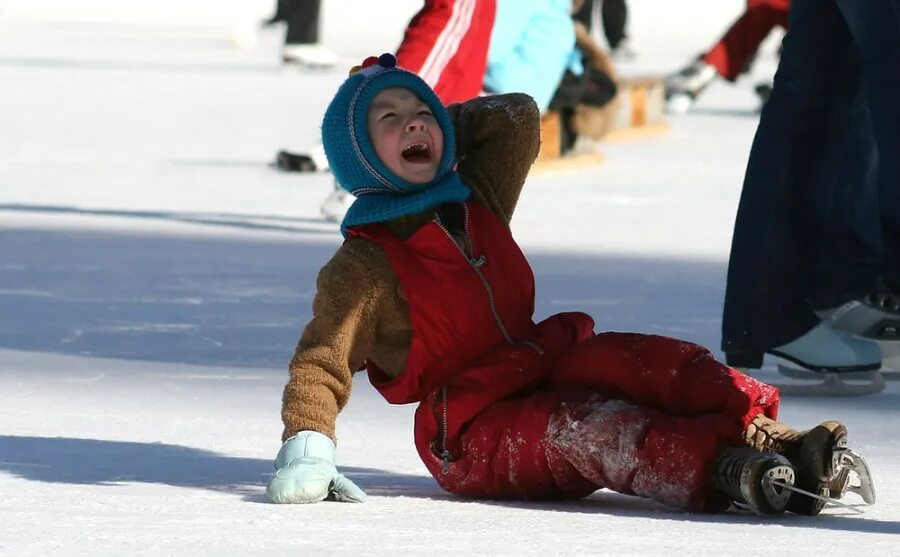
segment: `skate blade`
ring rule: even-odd
[[[320,63],[311,61],[301,60],[290,58],[282,58],[282,73],[288,74],[297,73],[301,74],[306,73],[326,73],[335,68],[336,64],[332,63]]]
[[[886,388],[886,384],[881,374],[876,372],[869,382],[852,383],[844,379],[840,374],[832,373],[821,374],[816,377],[822,381],[818,383],[769,383],[778,388],[782,396],[816,396],[839,397],[851,397],[862,396],[880,393]]]
[[[779,360],[777,367],[779,373],[789,378],[807,381],[812,380],[818,383],[790,383],[774,384],[784,396],[819,396],[846,397],[861,396],[880,393],[886,388],[885,379],[881,371],[842,372],[826,372],[822,373],[800,368],[783,360]]]
[[[826,502],[828,504],[840,507],[851,511],[857,514],[865,514],[864,511],[855,506],[846,504],[836,499],[826,496],[812,493],[787,483],[782,480],[772,480],[771,484],[779,486],[783,489]]]
[[[840,495],[847,491],[857,494],[869,505],[875,504],[876,499],[874,481],[870,469],[866,460],[857,452],[845,448],[840,450],[835,456],[837,463],[836,471],[842,468],[848,468],[856,477],[859,483],[855,484],[848,483]]]

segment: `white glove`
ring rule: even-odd
[[[275,503],[314,503],[328,498],[339,501],[352,502],[364,502],[368,496],[350,480],[338,472],[334,464],[335,445],[329,437],[314,431],[301,431],[284,442],[275,460],[275,474],[268,484],[266,492],[271,501]]]

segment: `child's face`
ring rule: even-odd
[[[387,88],[375,96],[369,108],[367,119],[369,135],[377,155],[388,168],[399,177],[411,183],[424,184],[434,179],[443,153],[443,133],[430,108],[411,91],[404,88]]]

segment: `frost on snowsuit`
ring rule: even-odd
[[[707,350],[693,344],[659,336],[617,333],[593,334],[591,317],[580,313],[556,314],[536,325],[532,320],[534,305],[534,273],[507,229],[491,212],[471,201],[462,207],[444,207],[442,215],[403,241],[382,224],[351,228],[351,234],[377,244],[388,256],[407,299],[414,332],[405,370],[396,379],[385,376],[372,361],[368,363],[370,381],[390,403],[420,402],[415,419],[415,443],[423,461],[445,491],[470,497],[542,499],[582,497],[602,487],[696,510],[724,510],[731,502],[711,489],[711,470],[721,445],[741,446],[744,427],[760,412],[774,417],[777,410],[777,391],[717,362]],[[462,237],[454,238],[444,221],[461,220]]]

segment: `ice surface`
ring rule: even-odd
[[[231,10],[249,10],[245,18],[266,16],[268,2],[224,2],[217,13],[214,1],[131,3],[4,0],[0,5],[0,555],[461,554],[844,554],[861,551],[882,556],[900,551],[898,384],[865,399],[786,399],[781,416],[801,428],[838,416],[850,427],[852,444],[870,459],[878,490],[878,504],[859,517],[835,508],[819,518],[691,514],[603,491],[584,501],[554,504],[471,502],[442,493],[419,462],[411,441],[412,407],[390,407],[358,376],[353,397],[338,423],[340,468],[372,495],[367,504],[268,505],[263,489],[281,438],[280,397],[288,360],[309,313],[316,271],[341,241],[338,232],[318,214],[331,185],[328,176],[281,175],[266,166],[279,147],[305,148],[314,142],[322,112],[344,69],[307,74],[283,71],[278,64],[279,30],[262,31],[254,50],[233,47]],[[663,333],[718,347],[726,259],[743,172],[757,120],[753,84],[770,76],[775,64],[770,44],[751,75],[733,86],[716,82],[689,114],[673,119],[667,136],[604,147],[607,162],[599,169],[537,176],[528,182],[512,226],[534,266],[538,284],[537,316],[578,308],[594,315],[600,329]],[[672,71],[711,42],[744,2],[638,0],[632,3],[632,36],[641,56],[621,69],[631,75]],[[418,2],[398,2],[392,11],[362,0],[325,1],[326,38],[349,66],[368,53],[392,49]]]

